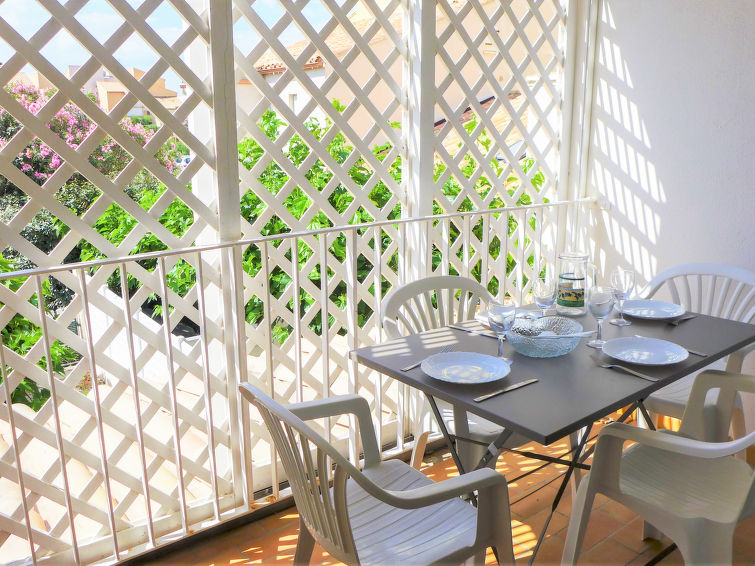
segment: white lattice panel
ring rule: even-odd
[[[0,287],[0,329],[8,329],[22,317],[43,334],[25,348],[4,344],[4,399],[26,378],[51,391],[51,398],[36,412],[17,403],[0,405],[0,489],[17,496],[4,498],[0,510],[0,550],[4,557],[90,562],[160,543],[161,535],[185,536],[193,525],[222,520],[221,512],[243,510],[254,491],[272,486],[276,496],[280,478],[266,430],[236,405],[235,379],[250,379],[286,402],[347,392],[360,393],[372,402],[382,445],[416,431],[409,400],[394,382],[360,368],[348,358],[348,350],[381,340],[380,311],[383,295],[407,278],[408,227],[394,224],[316,233],[314,229],[399,218],[409,207],[406,188],[408,56],[406,3],[399,0],[232,1],[232,29],[209,29],[224,22],[208,12],[223,3],[177,0],[35,0],[44,16],[33,35],[23,36],[5,20],[0,1],[0,37],[15,53],[0,68],[0,87],[31,68],[52,86],[38,105],[0,88],[0,106],[20,127],[0,145],[0,181],[17,191],[19,206],[0,213],[0,239],[27,266],[56,266],[75,259],[82,241],[97,258],[125,257],[137,249],[185,248],[213,240],[222,229],[217,210],[232,210],[245,238],[302,230],[304,235],[235,246],[221,271],[223,251],[170,255],[53,274],[68,298],[40,312],[37,289],[46,276]],[[559,139],[562,9],[555,0],[472,1],[440,0],[437,4],[435,133],[422,141],[434,145],[436,179],[426,180],[438,213],[554,201]],[[433,255],[429,271],[470,275],[495,288],[525,295],[529,264],[557,215],[540,208],[510,214],[457,217],[422,224]],[[213,58],[197,62],[196,55],[211,52],[210,36],[233,38],[235,74],[213,92]],[[61,36],[75,39],[89,55],[70,79],[49,61],[46,46]],[[124,85],[125,95],[105,110],[81,90],[103,69]],[[208,127],[218,100],[224,100],[235,93],[237,140],[213,139],[221,129]],[[151,87],[168,72],[177,75],[190,91],[169,111]],[[119,23],[106,39],[83,25],[82,10],[97,2]],[[145,107],[161,125],[147,142],[122,124],[133,107]],[[354,430],[347,419],[316,425],[341,448],[359,453]],[[239,188],[214,186],[229,160],[219,148],[233,146],[239,140]],[[61,138],[48,123],[71,112],[82,118],[85,134],[75,140]],[[60,227],[52,245],[39,247],[28,237],[30,224],[44,216]],[[46,148],[49,173],[38,179],[25,169],[23,154],[29,146]],[[143,75],[130,73],[121,56],[134,43],[154,57]],[[76,209],[62,197],[72,179],[85,180],[97,196]],[[153,26],[155,13],[166,9],[181,21],[176,40],[167,43]],[[160,152],[173,139],[190,149],[192,161],[183,168],[170,167]],[[146,179],[160,188],[153,202],[143,208],[131,195],[135,183]],[[64,345],[76,354],[70,364],[48,370],[49,352]],[[103,143],[125,158],[116,169],[104,170],[98,156]],[[169,325],[149,317],[142,307],[166,302],[170,305]],[[181,225],[167,223],[169,206],[188,211]],[[101,227],[116,205],[126,226]],[[236,291],[242,311],[234,321],[227,316]],[[185,340],[177,335],[188,323],[200,336]]]
[[[15,438],[19,459],[13,446],[1,446],[2,478],[17,495],[4,500],[0,542],[4,557],[33,541],[35,559],[52,553],[86,562],[98,557],[112,555],[171,531],[185,530],[198,519],[219,517],[217,506],[233,509],[228,414],[217,413],[212,432],[208,429],[202,351],[199,341],[167,344],[162,326],[140,311],[153,294],[164,295],[155,262],[129,265],[131,317],[125,317],[117,263],[85,275],[89,309],[83,311],[82,287],[76,273],[62,272],[54,275],[69,296],[43,319],[33,302],[37,302],[36,280],[30,279],[14,290],[1,286],[0,328],[9,329],[17,315],[28,319],[35,328],[47,328],[52,343],[40,339],[22,354],[17,347],[4,348],[10,392],[27,377],[54,394],[36,413],[17,404],[14,432],[5,424],[3,439]],[[148,240],[152,249],[190,247],[202,232],[217,229],[216,204],[188,187],[199,170],[215,168],[214,142],[199,138],[186,126],[193,113],[210,110],[214,101],[207,76],[199,76],[185,62],[189,46],[208,42],[207,14],[194,12],[186,3],[148,0],[138,5],[121,0],[99,3],[98,8],[118,24],[107,38],[80,23],[86,0],[65,2],[43,1],[34,4],[43,20],[35,33],[25,38],[0,15],[0,38],[16,52],[0,69],[0,107],[21,126],[0,150],[0,175],[16,188],[21,206],[17,210],[5,209],[0,229],[4,245],[14,249],[23,266],[53,266],[76,259],[80,242],[88,242],[98,257],[123,257]],[[188,257],[191,266],[183,270],[191,280],[181,295],[170,292],[173,329],[184,318],[198,324],[196,273],[197,258]],[[74,37],[89,56],[69,78],[46,57],[46,45]],[[103,70],[124,86],[125,94],[106,111],[81,89]],[[175,73],[192,91],[169,110],[153,91],[153,85],[168,72]],[[29,224],[43,214],[60,224],[59,237],[50,250],[38,246],[29,236]],[[38,79],[48,89],[36,105],[14,93],[16,74],[22,71]],[[174,42],[167,43],[150,23],[157,9],[168,10],[184,25]],[[20,155],[29,147],[43,147],[54,167],[41,178],[31,175]],[[144,108],[161,124],[151,137],[127,126],[123,120],[135,106]],[[96,189],[98,196],[74,211],[60,196],[73,183],[85,182]],[[127,71],[123,51],[136,44],[153,59],[142,75]],[[64,345],[72,350],[75,360],[51,374],[44,367],[48,349]],[[69,139],[47,124],[74,115],[84,123],[82,139]],[[175,167],[161,147],[179,140],[189,148],[193,159],[187,167]],[[131,187],[145,179],[157,188],[154,201],[144,208],[131,195]],[[118,238],[100,226],[114,206],[120,207],[126,226]],[[212,348],[222,344],[222,331],[215,315],[207,319],[206,335]],[[215,402],[227,396],[223,369],[209,378]],[[219,285],[217,268],[205,260],[206,293]],[[184,206],[186,222],[181,226],[168,224],[167,209]],[[103,144],[124,160],[109,170],[102,166]],[[87,350],[84,316],[92,317],[94,350]],[[164,269],[174,277],[182,271],[170,257]],[[210,434],[214,435],[216,466],[208,450]],[[129,344],[135,347],[133,370],[129,362]],[[6,406],[0,419],[8,424],[11,417]],[[19,481],[27,488],[23,499],[19,491]],[[173,358],[172,366],[166,362],[169,349]]]
[[[562,40],[566,16],[559,0],[516,0],[509,2],[474,0],[463,2],[440,0],[437,4],[436,24],[437,44],[435,82],[435,165],[434,208],[446,212],[466,211],[548,202],[556,199],[564,56]],[[452,227],[450,235],[439,228],[433,232],[433,241],[439,250],[444,237],[454,239],[455,253],[434,268],[462,273],[474,272],[478,279],[496,278],[491,289],[504,289],[497,284],[507,277],[506,287],[523,294],[522,283],[533,276],[529,261],[541,242],[545,217],[539,212],[533,212],[525,219],[521,213],[514,216],[504,242],[495,242],[488,237],[489,225],[481,220],[472,234],[465,233],[462,226]],[[497,255],[500,248],[500,256],[487,260],[484,256]],[[494,267],[490,275],[482,267]],[[463,232],[457,240],[453,232]]]
[[[403,156],[402,131],[390,125],[403,119],[402,77],[407,49],[402,41],[403,11],[400,1],[348,0],[342,3],[313,1],[306,12],[298,2],[282,0],[274,17],[270,16],[266,3],[234,1],[235,29],[248,31],[235,37],[237,75],[249,85],[240,93],[237,106],[240,139],[252,139],[262,154],[255,163],[240,167],[240,197],[251,191],[260,199],[259,214],[243,218],[242,229],[247,238],[268,233],[274,225],[277,231],[293,231],[391,218],[402,199],[402,185],[392,174]],[[380,328],[376,311],[381,297],[373,292],[377,275],[375,265],[397,254],[397,229],[388,226],[386,237],[391,243],[375,248],[372,230],[353,239],[350,233],[330,234],[326,244],[317,238],[303,238],[294,251],[291,240],[256,251],[268,262],[268,269],[244,273],[245,303],[267,294],[273,279],[289,274],[292,282],[281,293],[268,295],[264,319],[273,323],[276,335],[262,334],[253,326],[247,330],[247,350],[250,354],[252,372],[277,398],[289,401],[336,393],[359,392],[374,400],[377,376],[349,366],[348,349],[375,341]],[[396,391],[385,395],[382,408],[386,421],[396,421]],[[265,113],[273,111],[281,123],[273,134],[261,128]],[[390,288],[399,281],[396,272],[383,264],[380,275]],[[252,441],[257,452],[268,442],[262,430]],[[297,215],[292,213],[292,198],[305,203]],[[330,272],[325,292],[320,284],[322,269]],[[351,288],[350,269],[359,270],[358,283]],[[282,181],[273,191],[269,178],[273,172]],[[322,130],[306,125],[316,119]],[[253,483],[271,481],[267,474]],[[333,318],[323,331],[322,321]],[[292,255],[299,254],[299,270]],[[306,157],[296,156],[303,147]],[[253,34],[256,41],[244,41]],[[292,298],[302,296],[301,304]],[[298,30],[293,36],[284,32]]]

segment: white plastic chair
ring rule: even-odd
[[[648,299],[660,294],[676,303],[682,304],[689,310],[700,313],[750,323],[755,322],[755,273],[744,269],[724,265],[705,263],[694,263],[677,266],[664,271],[651,280],[643,294]],[[654,421],[657,414],[678,418],[682,417],[696,374],[692,374],[651,394],[645,401],[645,405]],[[755,343],[732,354],[724,361],[709,366],[716,369],[724,369],[731,373],[740,373],[745,356],[755,348]],[[733,438],[745,435],[745,426],[742,399],[737,395],[731,426]],[[723,431],[710,432],[715,435],[707,440],[725,440],[729,429],[728,425]],[[712,407],[717,402],[713,393],[705,404]]]
[[[491,294],[479,283],[471,279],[459,276],[433,276],[409,283],[393,291],[386,297],[383,313],[383,327],[387,335],[391,339],[473,319],[478,306],[493,301]],[[473,469],[486,451],[486,446],[495,440],[502,431],[501,427],[482,418],[454,408],[451,404],[437,399],[437,404],[445,425],[452,435],[469,439],[485,444],[457,441],[457,451],[465,472]],[[423,433],[416,444],[412,462],[421,463],[427,433]],[[514,434],[505,442],[504,448],[512,448],[525,444],[529,441],[520,435]],[[495,460],[489,464],[495,467]],[[454,410],[458,412],[455,419]]]
[[[271,435],[293,492],[300,518],[295,564],[309,564],[315,541],[336,559],[349,564],[415,564],[460,563],[471,557],[476,564],[483,564],[486,547],[495,547],[501,563],[514,564],[507,483],[503,476],[489,469],[484,469],[436,483],[404,462],[397,460],[381,461],[368,403],[356,395],[341,396],[284,407],[251,385],[243,384],[239,387],[241,395],[258,409]],[[351,413],[357,417],[364,456],[364,469],[360,471],[303,421]],[[478,490],[478,508],[461,500],[459,496]],[[335,468],[332,489],[327,478],[333,464]]]
[[[738,522],[755,513],[755,474],[748,464],[731,456],[755,444],[755,432],[733,441],[716,443],[702,441],[709,429],[728,425],[738,391],[755,392],[755,376],[733,374],[709,369],[698,375],[694,383],[679,432],[652,431],[618,423],[607,426],[600,432],[590,473],[581,482],[573,506],[561,564],[574,564],[578,558],[595,495],[601,493],[631,509],[675,542],[679,548],[686,564],[730,564],[732,559],[733,533]],[[718,389],[719,412],[704,411],[706,396],[713,389]],[[622,452],[625,441],[636,443]]]

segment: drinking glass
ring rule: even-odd
[[[614,304],[614,291],[612,287],[600,286],[592,286],[587,293],[587,305],[589,310],[598,322],[597,338],[587,343],[588,346],[594,348],[601,348],[606,343],[602,338],[602,325],[603,321],[612,311]]]
[[[532,292],[535,304],[542,310],[542,316],[545,317],[548,308],[552,306],[556,300],[557,288],[555,280],[552,275],[547,274],[543,277],[538,277],[533,283]]]
[[[507,297],[502,304],[491,304],[488,309],[488,320],[491,330],[495,333],[498,338],[498,357],[503,359],[503,344],[506,332],[512,328],[516,318],[516,307],[512,300]]]
[[[623,312],[623,308],[624,300],[629,297],[634,288],[635,280],[635,271],[618,267],[612,271],[611,278],[611,283],[614,290],[614,297],[618,305],[619,317],[612,319],[609,323],[618,326],[626,326],[631,325],[631,322],[624,319]]]

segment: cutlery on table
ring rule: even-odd
[[[708,355],[709,354],[705,353],[699,351],[693,350],[684,346],[681,346],[684,348],[691,354],[702,357],[707,357]],[[639,335],[635,335],[635,337],[640,338],[644,338],[643,336]]]
[[[537,382],[538,380],[536,377],[531,379],[527,380],[516,383],[490,393],[474,398],[474,402],[481,402],[503,393],[508,392],[533,383]]]
[[[466,332],[478,335],[497,339],[498,337],[492,333],[477,329],[471,328],[467,328],[455,325],[448,325],[449,328]]]
[[[600,367],[610,369],[618,369],[635,376],[652,382],[657,382],[659,378],[654,377],[644,374],[633,369],[619,364],[605,363],[599,363]]]
[[[668,322],[668,324],[675,326],[677,326],[681,323],[685,321],[693,319],[697,317],[697,315],[693,314],[689,314],[691,315],[684,315]]]
[[[400,369],[400,371],[404,372],[409,371],[416,368],[420,366],[424,358],[423,359],[415,363],[409,365]],[[440,350],[436,353],[445,353],[453,351],[453,346],[445,346]]]

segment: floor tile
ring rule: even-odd
[[[598,564],[602,566],[614,566],[612,565],[622,566],[633,559],[637,553],[612,540],[605,540],[595,545],[592,549],[585,551],[579,556],[579,564]]]
[[[249,564],[292,564],[298,537],[298,512],[293,508],[200,542],[152,562],[157,566],[227,566]],[[642,521],[629,510],[601,495],[597,495],[588,525],[580,563],[605,565],[622,564],[643,565],[668,545],[668,540],[663,542],[641,541]],[[517,564],[527,564],[550,509],[560,479],[526,499],[512,505],[512,526]],[[535,560],[538,565],[560,564],[571,509],[572,487],[568,486]],[[755,516],[741,523],[735,532],[734,564],[755,564]],[[436,462],[422,471],[437,481],[457,475],[456,467],[447,455],[440,461],[432,454],[427,460]],[[317,545],[312,558],[312,565],[333,566],[339,563]],[[498,460],[498,470],[522,463],[521,457],[509,454]],[[520,488],[531,488],[535,482],[523,482],[510,488],[512,502],[522,495]],[[663,566],[683,563],[678,550],[659,562]],[[555,467],[548,467],[545,472],[533,474],[539,482],[556,473]],[[486,564],[496,564],[492,551],[486,553]],[[524,467],[540,465],[529,460]],[[522,472],[516,469],[514,476]]]

